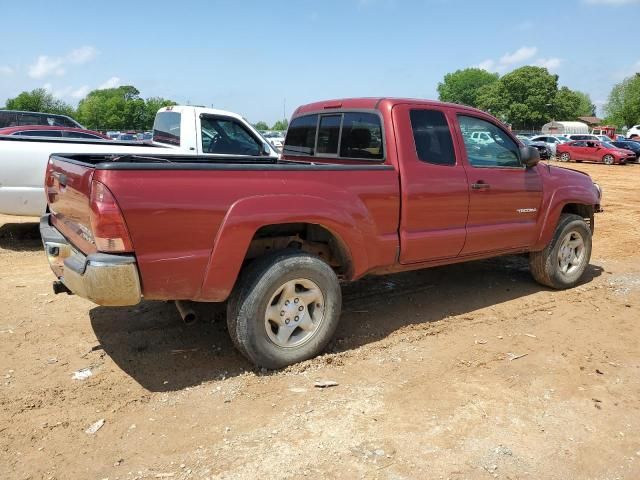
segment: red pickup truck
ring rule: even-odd
[[[340,282],[354,281],[368,274],[384,274],[509,254],[529,253],[533,278],[551,288],[567,288],[577,284],[590,259],[595,212],[600,210],[601,190],[587,174],[539,163],[537,149],[523,146],[499,121],[484,112],[458,105],[408,99],[367,98],[320,102],[299,107],[292,117],[281,158],[263,157],[213,159],[196,156],[86,155],[51,156],[45,180],[49,212],[41,219],[41,233],[49,261],[57,278],[54,291],[74,293],[102,305],[133,305],[142,300],[174,300],[183,316],[190,319],[189,302],[227,302],[228,329],[237,348],[255,364],[274,369],[315,356],[327,345],[337,326],[341,308]],[[219,141],[263,142],[238,124],[237,133]]]

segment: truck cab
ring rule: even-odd
[[[264,156],[277,157],[278,153],[272,145],[245,119],[240,115],[226,111],[201,107],[185,106],[169,106],[161,109],[157,112],[153,128],[153,143],[165,147],[181,150],[187,154],[193,154],[213,157],[234,155],[243,156]]]

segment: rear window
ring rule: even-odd
[[[341,158],[356,159],[375,159],[380,160],[384,158],[381,121],[377,114],[366,112],[346,112],[338,114],[334,113],[322,115],[315,114],[294,118],[291,123],[288,130],[284,148],[285,154],[309,156],[337,156]]]
[[[320,122],[318,132],[317,148],[316,150],[317,154],[337,155],[341,122],[342,115],[329,115],[320,117]]]
[[[284,149],[286,153],[290,153],[294,155],[314,155],[316,131],[318,115],[309,115],[293,119],[288,128]]]
[[[178,146],[180,145],[180,131],[181,115],[179,112],[169,111],[158,112],[155,118],[153,129],[153,139],[157,142]]]
[[[340,157],[363,159],[383,159],[383,153],[382,131],[380,119],[376,114],[363,112],[344,113],[342,132],[342,136],[340,152]]]

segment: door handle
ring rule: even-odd
[[[476,183],[471,184],[471,188],[475,190],[485,189],[489,189],[490,187],[491,186],[483,181],[479,181]]]

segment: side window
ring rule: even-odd
[[[64,132],[64,136],[70,138],[91,139],[99,139],[100,137],[82,132]]]
[[[59,138],[62,136],[62,132],[58,130],[48,131],[50,130],[33,130],[29,131],[16,132],[14,135],[27,136],[44,137],[55,138]]]
[[[439,165],[455,165],[456,162],[450,130],[443,112],[434,110],[411,110],[410,117],[417,156],[422,161]]]
[[[296,118],[292,120],[288,128],[284,148],[284,153],[295,155],[314,155],[316,131],[318,115],[309,115]]]
[[[571,144],[574,147],[586,147],[586,142],[584,141],[576,141]]]
[[[233,119],[228,118],[201,116],[201,133],[202,151],[206,153],[219,154],[256,156],[260,155],[261,149],[261,145],[240,123]]]
[[[518,148],[516,144],[507,133],[492,123],[475,117],[460,115],[458,117],[460,126],[463,136],[469,162],[473,167],[521,167],[521,163],[519,159]],[[482,132],[483,139],[478,142],[471,137],[473,133],[478,131]]]
[[[376,114],[364,112],[360,113],[345,113],[343,117],[341,142],[340,149],[340,156],[347,158],[370,159],[382,159],[384,155],[382,136],[382,131],[380,119]]]

